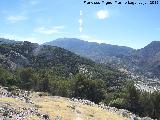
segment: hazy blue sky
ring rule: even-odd
[[[2,37],[19,40],[25,40],[33,42],[42,43],[53,40],[59,38],[69,37],[76,38],[80,38],[84,40],[97,42],[101,43],[102,42],[110,44],[114,44],[123,46],[127,46],[135,48],[141,48],[143,47],[152,41],[160,41],[160,3],[155,5],[149,4],[149,0],[132,0],[135,2],[139,2],[148,3],[145,5],[130,5],[126,4],[120,5],[114,4],[105,6],[105,4],[97,5],[90,5],[84,4],[84,0],[0,0],[0,37]],[[111,0],[111,2],[115,3],[115,1]],[[104,0],[105,2],[110,1],[108,0]],[[125,0],[120,1],[124,3]]]

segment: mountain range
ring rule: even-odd
[[[72,71],[74,73],[77,69],[70,67],[71,65],[72,67],[74,62],[76,67],[82,63],[102,63],[110,67],[111,68],[116,69],[130,73],[137,73],[141,75],[145,75],[151,77],[156,77],[160,78],[160,41],[154,41],[149,44],[143,48],[137,50],[129,47],[113,45],[102,43],[101,44],[94,42],[89,42],[74,38],[61,38],[42,44],[44,45],[39,45],[35,43],[24,42],[16,41],[2,38],[0,39],[1,51],[1,56],[0,58],[2,62],[3,60],[3,65],[11,67],[24,66],[30,66],[34,65],[34,67],[43,67],[41,66],[49,67],[53,67],[54,65],[58,65],[64,63],[66,68],[67,68],[67,71]],[[40,61],[46,61],[45,63],[43,62],[43,63]],[[10,51],[11,54],[7,53]],[[70,61],[71,62],[66,62],[66,61]],[[4,46],[5,43],[5,48]],[[88,58],[90,59],[85,59]],[[92,62],[90,61],[93,60]]]
[[[143,74],[151,77],[156,76],[156,77],[160,77],[160,41],[154,41],[149,44],[143,48],[138,50],[131,48],[123,46],[112,45],[103,43],[100,44],[95,42],[89,42],[74,38],[59,38],[61,39],[57,39],[50,42],[45,43],[43,44],[61,47],[65,49],[69,50],[77,54],[91,59],[96,62],[100,63],[104,63],[111,66],[116,68],[125,70],[140,74]]]

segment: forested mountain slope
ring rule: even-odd
[[[94,79],[100,79],[106,81],[111,86],[115,86],[124,83],[121,81],[125,81],[125,75],[122,73],[109,67],[103,65],[97,64],[91,60],[82,57],[62,48],[57,47],[55,46],[43,45],[39,45],[35,43],[31,43],[26,41],[24,42],[17,43],[11,44],[0,44],[0,66],[6,69],[10,69],[15,70],[19,68],[23,68],[30,67],[37,70],[42,69],[46,69],[50,70],[59,76],[68,78],[80,73],[85,75],[89,78]]]
[[[103,43],[101,44],[93,42],[89,42],[73,38],[63,38],[55,40],[54,40],[50,42],[44,43],[48,45],[53,45],[61,47],[69,50],[78,54],[89,58],[95,61],[100,63],[104,63],[116,68],[121,69],[121,68],[126,69],[129,71],[137,73],[149,74],[151,76],[155,76],[160,77],[160,41],[154,41],[145,47],[141,49],[136,50],[131,48],[121,46],[111,45]]]

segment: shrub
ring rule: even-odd
[[[124,108],[126,101],[125,100],[121,98],[117,98],[117,99],[110,101],[109,106],[114,107],[121,109]]]

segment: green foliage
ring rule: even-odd
[[[32,68],[25,68],[27,69],[22,69],[20,72],[19,77],[20,75],[21,84],[21,88],[28,90],[30,90],[34,84],[33,83],[33,78],[34,80],[33,76],[33,72]]]
[[[115,107],[122,109],[126,109],[143,117],[148,116],[152,118],[160,120],[160,92],[158,91],[156,91],[152,93],[147,92],[143,92],[139,90],[138,91],[134,85],[134,82],[130,81],[129,81],[124,89],[124,90],[118,92],[114,92],[108,93],[106,97],[103,101],[105,104],[110,106]]]
[[[47,71],[41,71],[43,72],[39,75],[39,79],[40,78],[38,87],[40,91],[46,92],[49,91],[49,73],[48,75]],[[34,84],[37,84],[37,81],[35,81],[36,83]]]
[[[155,119],[157,118],[159,120],[160,118],[160,101],[159,103],[160,99],[160,92],[156,91],[152,93],[142,92],[140,95],[141,110],[140,115],[145,116],[149,116]]]
[[[146,92],[142,92],[140,97],[141,111],[142,109],[141,114],[142,116],[146,116],[149,115],[152,110],[153,107],[151,97],[151,93]]]
[[[120,109],[125,107],[126,101],[125,100],[121,98],[117,98],[117,99],[110,101],[109,106],[119,108]]]
[[[71,97],[72,95],[71,87],[73,86],[71,86],[72,84],[70,80],[59,80],[57,81],[55,80],[51,82],[50,91],[52,94],[58,96],[56,95],[66,97]]]
[[[140,92],[135,88],[137,87],[135,87],[133,82],[132,82],[127,85],[126,94],[127,108],[128,109],[134,112],[135,113],[140,111],[136,111],[139,110],[140,103],[139,102],[140,96]]]
[[[38,91],[47,92],[53,95],[59,96],[70,97],[74,97],[78,98],[87,99],[95,102],[98,103],[102,101],[106,104],[115,107],[120,108],[127,109],[141,116],[151,116],[149,117],[160,119],[160,92],[146,93],[148,92],[141,92],[135,88],[134,83],[130,82],[132,83],[127,84],[127,85],[126,89],[122,90],[114,91],[107,91],[108,87],[108,83],[105,81],[97,79],[87,78],[89,77],[83,74],[71,75],[70,77],[66,78],[62,76],[57,75],[55,69],[35,69],[28,67],[30,68],[24,68],[18,69],[14,71],[10,71],[6,69],[2,68],[0,68],[0,84],[6,86],[8,86],[9,90],[13,92],[13,94],[18,94],[15,90],[15,88],[19,87],[23,89],[29,90],[33,90]]]
[[[6,86],[18,85],[18,80],[17,80],[15,75],[9,71],[0,67],[0,84]]]
[[[152,115],[150,115],[154,118],[156,118],[160,119],[160,92],[154,91],[156,92],[153,92],[151,96],[152,106],[153,107],[152,110]]]
[[[6,80],[8,79],[8,73],[9,75],[8,71],[4,70],[5,69],[0,68],[0,84],[5,85],[7,84]]]
[[[103,99],[105,98],[106,93],[106,89],[105,82],[101,80],[92,80],[88,79],[84,76],[80,74],[79,73],[76,77],[76,79],[74,89],[74,97],[78,97],[91,100],[92,101],[94,101],[98,103],[99,102]]]
[[[145,116],[149,116],[155,119],[160,119],[160,92],[156,91],[152,93],[144,92],[142,92],[136,89],[133,82],[132,82],[128,84],[127,83],[127,87],[124,93],[126,94],[120,98],[117,96],[118,98],[111,101],[110,101],[109,105],[112,106],[120,108],[128,109],[129,110],[144,117]]]

